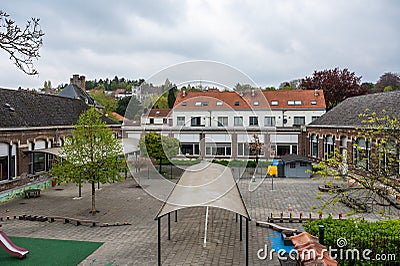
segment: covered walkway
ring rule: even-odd
[[[155,218],[158,222],[158,265],[161,265],[161,217],[168,216],[168,240],[171,240],[170,227],[170,216],[171,212],[175,212],[175,220],[177,223],[177,211],[184,208],[195,207],[206,207],[205,215],[204,246],[206,246],[207,236],[208,211],[209,207],[213,207],[227,210],[236,213],[236,217],[240,216],[240,241],[242,241],[242,216],[246,221],[246,265],[248,265],[248,233],[250,216],[244,203],[236,182],[233,177],[231,170],[227,167],[221,165],[205,162],[189,167],[183,174],[172,190]]]

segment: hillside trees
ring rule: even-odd
[[[104,107],[103,113],[108,115],[109,117],[113,111],[114,112],[117,106],[117,101],[115,98],[108,94],[105,94],[104,91],[99,91],[101,92],[94,93],[90,93],[90,94],[98,103]]]
[[[375,85],[375,91],[378,92],[389,91],[396,90],[400,90],[400,75],[396,73],[386,72],[388,73],[384,73],[379,79]]]

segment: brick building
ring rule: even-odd
[[[386,115],[399,118],[400,108],[400,91],[389,92],[372,94],[348,98],[325,114],[308,125],[302,137],[302,140],[306,148],[306,155],[317,161],[326,159],[334,153],[336,148],[345,157],[347,156],[351,163],[362,168],[367,168],[369,163],[371,148],[371,141],[376,141],[359,136],[359,129],[367,125],[362,122],[365,118],[359,115],[364,114],[368,108],[369,113],[375,112],[378,116],[382,113],[382,109],[386,111]],[[396,143],[397,158],[399,158],[399,143]]]
[[[39,151],[40,150],[53,147],[62,146],[66,137],[70,135],[74,125],[77,121],[81,113],[90,108],[85,102],[80,99],[75,99],[50,95],[40,94],[32,91],[0,89],[0,183],[15,179],[24,174],[34,174],[39,172],[46,171],[51,168],[53,156]],[[104,121],[114,130],[120,134],[120,124],[114,122],[109,119],[104,117]]]

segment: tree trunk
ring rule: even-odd
[[[95,199],[95,183],[96,182],[92,181],[92,208],[91,212],[93,216],[94,215],[96,214]]]

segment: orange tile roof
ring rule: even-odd
[[[121,115],[115,112],[112,112],[112,116],[116,118],[116,119],[120,121],[123,121],[130,120]]]
[[[152,108],[154,109],[150,109],[145,115],[145,116],[150,117],[168,117],[171,111],[171,109],[160,109]]]
[[[270,107],[272,109],[301,109],[305,108],[310,109],[325,109],[326,107],[323,91],[318,89],[318,96],[314,95],[315,91],[313,90],[288,90],[266,91],[261,91],[257,90],[253,93],[248,91],[243,93],[222,91],[224,92],[214,91],[192,92],[186,92],[186,96],[183,96],[183,92],[179,92],[174,105],[174,109],[224,109],[228,108],[237,109],[253,109],[266,108]],[[272,101],[278,101],[278,105],[273,105]],[[301,101],[301,105],[296,105],[297,101]],[[223,102],[222,105],[217,105],[217,102]],[[293,101],[293,105],[289,105],[289,101]]]
[[[325,109],[326,107],[324,95],[323,90],[316,90],[318,91],[310,90],[280,90],[276,91],[264,91],[263,93],[268,100],[271,105],[271,102],[275,100],[280,104],[277,106],[271,106],[272,109],[275,108],[283,108],[287,109],[292,108],[321,108]],[[295,101],[300,99],[303,103],[300,105],[288,105],[288,101]],[[314,105],[310,101],[317,101]],[[317,92],[317,95],[314,93]]]

